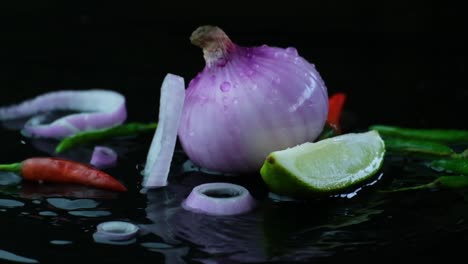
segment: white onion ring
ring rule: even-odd
[[[127,116],[124,96],[114,91],[94,89],[95,90],[68,90],[51,92],[43,94],[18,104],[0,108],[0,120],[9,120],[33,115],[44,112],[56,110],[69,110],[83,112],[87,113],[73,114],[60,118],[49,124],[28,126],[23,129],[23,135],[31,137],[60,138],[66,137],[84,131],[111,127],[123,123]]]
[[[95,235],[103,239],[113,241],[118,241],[129,240],[135,237],[139,231],[139,227],[131,223],[120,221],[110,221],[101,223],[97,226],[97,230]]]
[[[108,147],[102,146],[96,146],[93,151],[92,156],[90,162],[91,165],[98,168],[107,168],[115,166],[117,162],[117,158],[118,156],[116,152],[112,149]]]
[[[209,183],[200,185],[195,187],[187,198],[181,205],[186,209],[198,213],[202,213],[212,215],[233,215],[242,214],[252,210],[255,206],[256,202],[247,189],[239,185],[228,183],[220,183]]]

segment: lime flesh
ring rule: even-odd
[[[385,150],[384,142],[376,130],[364,133],[355,133],[347,134],[327,139],[314,143],[305,143],[285,150],[273,152],[267,157],[261,169],[261,176],[272,192],[292,196],[300,196],[309,195],[315,193],[334,193],[348,188],[371,177],[378,171],[382,164],[384,156]]]

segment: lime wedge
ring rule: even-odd
[[[384,142],[376,130],[364,133],[355,133],[347,134],[319,141],[315,143],[306,143],[284,150],[270,153],[266,159],[261,169],[261,173],[262,177],[272,192],[292,196],[305,196],[315,193],[330,193],[340,191],[369,178],[377,172],[381,166],[384,157],[385,149]]]

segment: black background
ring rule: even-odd
[[[237,1],[199,2],[175,2],[141,4],[129,0],[126,4],[77,1],[31,1],[3,1],[0,5],[0,105],[7,105],[49,91],[64,89],[78,89],[101,88],[117,90],[126,96],[130,121],[155,121],[157,117],[160,85],[167,72],[184,76],[187,84],[204,66],[201,50],[190,43],[188,38],[194,29],[203,24],[218,25],[226,31],[234,42],[246,46],[268,45],[284,47],[295,46],[303,57],[315,64],[327,84],[330,94],[340,91],[347,92],[346,114],[357,122],[355,128],[362,129],[376,123],[414,127],[467,129],[466,102],[468,98],[465,30],[462,18],[462,7],[435,6],[431,1],[368,1],[364,2],[327,0],[313,1],[241,2]],[[32,150],[19,147],[19,136],[16,131],[3,131],[0,154],[2,162],[26,159]],[[449,248],[457,244],[456,237],[427,238],[429,246],[441,246],[450,240],[445,251],[438,249],[423,254],[450,252]],[[394,253],[413,250],[402,243]],[[421,251],[431,251],[430,247],[420,246]],[[404,216],[401,221],[403,227],[408,219]]]
[[[75,1],[52,2],[42,1],[21,1],[4,4],[0,11],[1,22],[0,69],[1,105],[10,104],[49,90],[101,88],[118,90],[127,97],[129,117],[133,121],[150,121],[156,119],[159,101],[158,92],[164,75],[169,72],[181,75],[188,81],[205,66],[200,49],[190,44],[188,38],[195,28],[204,24],[213,24],[222,27],[234,41],[241,45],[252,46],[264,44],[283,47],[295,46],[301,55],[316,65],[327,85],[330,93],[341,91],[348,93],[347,109],[358,120],[361,127],[376,123],[421,127],[466,128],[464,103],[468,97],[466,86],[466,42],[463,37],[462,17],[458,14],[461,8],[436,6],[428,1],[387,1],[365,2],[329,1],[246,2],[178,2],[142,4],[133,1],[125,4]]]

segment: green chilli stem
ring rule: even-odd
[[[0,171],[6,171],[15,172],[19,173],[21,171],[22,163],[15,163],[11,164],[0,164]]]
[[[401,188],[389,190],[382,190],[378,192],[387,193],[402,192],[409,191],[422,190],[427,189],[431,189],[437,186],[438,182],[437,180],[434,181],[426,184],[414,186]]]

